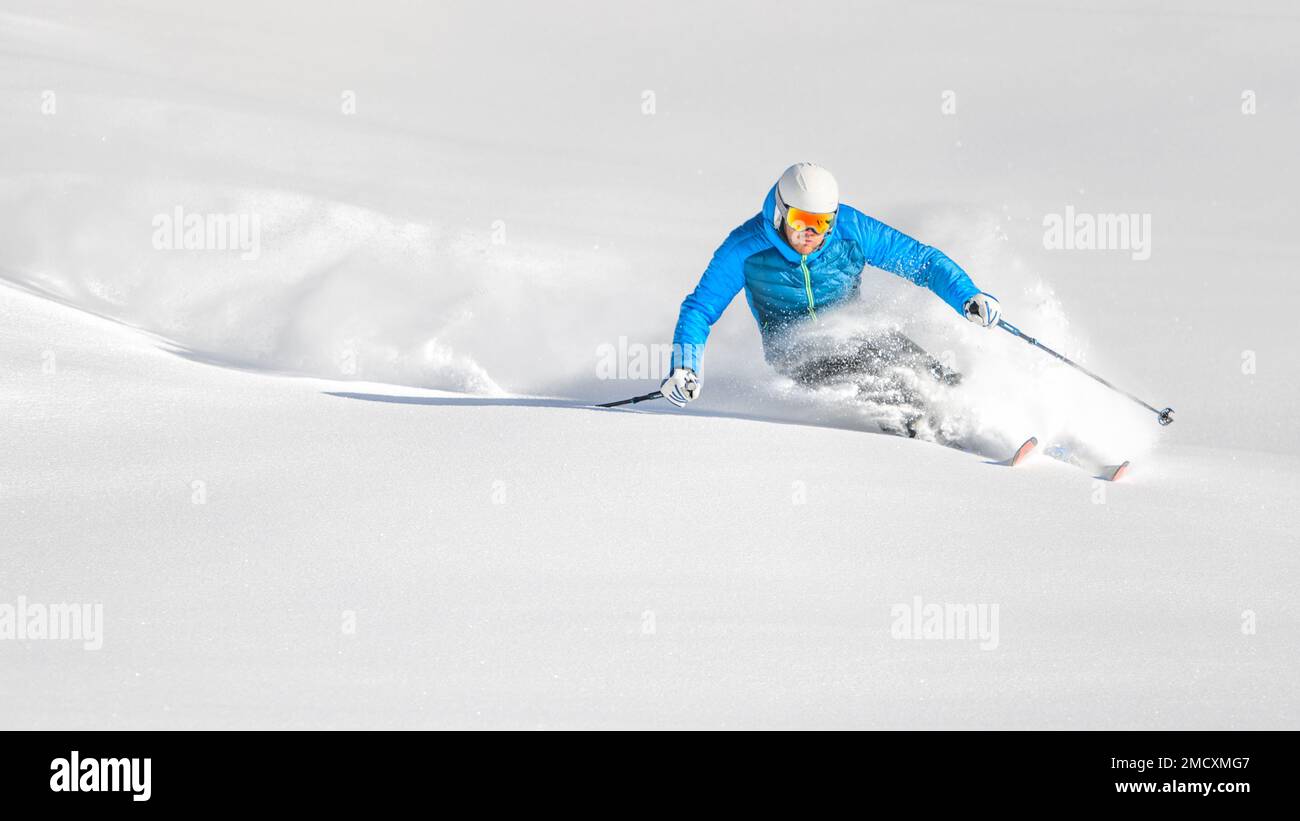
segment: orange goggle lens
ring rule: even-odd
[[[819,234],[826,234],[834,224],[836,213],[821,213],[807,212],[790,206],[787,211],[785,219],[787,225],[800,232],[810,229]]]

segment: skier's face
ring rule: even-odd
[[[802,231],[797,231],[788,224],[784,224],[784,230],[786,239],[793,249],[802,255],[807,255],[818,249],[824,240],[825,234],[819,234],[810,228]]]

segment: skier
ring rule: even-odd
[[[858,294],[863,269],[868,264],[927,287],[967,319],[987,328],[995,325],[1001,313],[997,299],[979,290],[957,264],[935,248],[929,247],[839,201],[838,185],[830,172],[817,164],[799,163],[788,167],[766,196],[762,211],[733,230],[713,256],[695,289],[683,301],[674,333],[671,375],[661,384],[662,395],[680,408],[701,395],[700,360],[710,329],[742,287],[760,331],[766,360],[779,371],[806,385],[822,384],[832,378],[850,375],[878,378],[899,362],[950,383],[959,378],[899,333],[859,341],[847,350],[811,358],[790,341],[799,335],[790,333],[817,319],[817,312],[844,303]],[[903,402],[917,402],[915,393],[904,390]],[[915,435],[915,414],[906,426],[907,435]]]

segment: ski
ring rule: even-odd
[[[1106,466],[1106,472],[1105,479],[1112,482],[1117,481],[1127,474],[1131,463],[1127,460],[1116,466]]]
[[[1129,471],[1131,463],[1126,460],[1119,464],[1103,464],[1099,459],[1082,456],[1079,448],[1057,443],[1049,447],[1044,451],[1047,456],[1062,462],[1072,465],[1092,474],[1096,478],[1112,482],[1121,480]]]
[[[1038,441],[1036,437],[1030,437],[1019,447],[1006,464],[1013,467],[1018,465],[1023,462],[1038,445]]]

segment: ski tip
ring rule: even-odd
[[[1038,445],[1038,441],[1036,437],[1029,437],[1017,450],[1009,461],[1009,466],[1015,466],[1021,463]]]
[[[1130,467],[1130,461],[1125,461],[1121,464],[1113,467],[1109,472],[1108,481],[1118,481],[1126,475]]]

